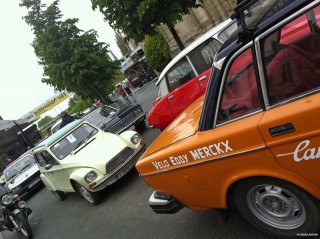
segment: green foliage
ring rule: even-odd
[[[45,116],[45,117],[40,120],[39,120],[38,124],[38,128],[40,128],[44,125],[53,120],[54,119],[50,116]]]
[[[2,176],[3,167],[5,162],[7,158],[7,157],[1,150],[0,152],[0,173]]]
[[[69,114],[71,115],[77,113],[79,113],[83,111],[89,107],[91,107],[93,105],[94,101],[86,99],[87,100],[78,99],[78,100],[75,105],[70,108],[69,109]]]
[[[151,36],[147,36],[145,39],[145,43],[144,47],[146,60],[147,60],[148,64],[156,70],[156,71],[161,72],[164,68],[170,61],[171,59],[169,46],[168,44],[162,35],[158,30],[155,35]]]
[[[138,42],[142,41],[146,35],[152,35],[160,24],[168,24],[172,26],[179,21],[181,21],[183,15],[188,14],[191,8],[200,6],[193,0],[138,0],[134,1],[130,0],[91,0],[93,9],[98,8],[110,25],[112,27],[117,30],[120,30],[126,34],[127,40],[131,38]]]
[[[61,21],[62,14],[58,7],[59,0],[55,1],[48,7],[39,0],[21,0],[20,6],[25,6],[28,10],[28,15],[24,17],[27,24],[31,26],[35,37],[32,45],[39,60],[39,64],[43,66],[44,74],[43,82],[52,86],[58,91],[66,90],[70,92],[74,92],[83,98],[93,100],[100,99],[107,104],[106,96],[110,90],[111,80],[115,74],[119,74],[120,68],[120,61],[114,61],[108,56],[109,49],[109,45],[97,41],[97,32],[91,29],[85,32],[77,28],[78,19],[74,18]]]

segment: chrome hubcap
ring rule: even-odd
[[[83,187],[84,186],[79,185],[78,186],[79,191],[84,198],[91,203],[93,203],[93,199],[89,192]]]
[[[259,185],[252,188],[248,191],[247,198],[247,203],[252,213],[259,219],[266,224],[273,227],[280,229],[294,229],[299,227],[305,222],[306,218],[306,213],[305,209],[302,204],[298,198],[288,191],[280,187],[271,185]]]

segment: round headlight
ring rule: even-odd
[[[25,208],[26,206],[26,202],[24,201],[19,201],[18,206],[20,208]]]
[[[87,173],[85,177],[85,181],[88,183],[90,183],[94,181],[97,177],[97,175],[94,171],[90,171],[92,172]]]
[[[134,144],[138,144],[141,140],[141,136],[138,134],[136,134],[131,137],[131,142]]]
[[[4,197],[3,195],[2,202],[4,205],[8,205],[12,203],[13,199],[12,195],[5,195]]]

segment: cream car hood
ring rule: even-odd
[[[61,163],[65,167],[90,167],[98,169],[100,172],[105,173],[106,168],[106,164],[124,149],[127,145],[124,140],[123,140],[117,135],[109,133],[105,134],[99,134],[89,139],[87,143],[81,146],[72,154],[62,160]]]

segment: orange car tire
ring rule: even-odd
[[[233,199],[237,208],[244,218],[259,229],[273,236],[294,237],[301,235],[318,235],[320,226],[320,205],[318,200],[304,190],[295,185],[283,180],[267,177],[253,177],[245,180],[239,183],[233,191]]]

